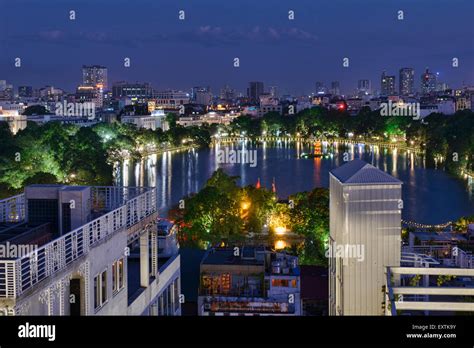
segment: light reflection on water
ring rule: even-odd
[[[455,220],[461,216],[474,214],[474,200],[466,182],[455,178],[440,170],[426,168],[424,158],[404,150],[394,150],[365,145],[323,144],[323,153],[329,155],[322,158],[299,159],[301,152],[309,152],[313,149],[306,144],[283,141],[275,143],[265,143],[257,145],[250,143],[228,145],[232,148],[241,150],[243,146],[249,150],[257,149],[257,165],[254,169],[248,164],[219,164],[216,160],[216,150],[228,146],[224,145],[214,148],[153,155],[143,161],[132,163],[126,161],[122,170],[118,170],[118,184],[130,186],[157,186],[160,213],[165,214],[170,207],[185,196],[198,191],[217,168],[221,167],[230,175],[240,176],[239,185],[255,184],[259,177],[262,186],[270,189],[274,177],[278,196],[284,198],[293,193],[310,190],[316,187],[328,187],[330,170],[343,164],[345,151],[349,159],[360,158],[403,181],[403,191],[404,209],[402,213],[404,219],[431,224]]]

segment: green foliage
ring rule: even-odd
[[[421,279],[421,275],[417,274],[419,275],[414,275],[410,280],[409,284],[414,287],[418,286],[419,283]]]
[[[328,246],[329,226],[329,190],[324,188],[316,188],[312,191],[299,193],[289,197],[294,203],[294,208],[290,210],[291,230],[296,233],[305,237],[305,241],[298,251],[301,264],[310,264],[327,265],[327,259],[324,254]]]
[[[214,173],[200,192],[193,196],[185,200],[185,211],[183,215],[183,221],[185,225],[183,230],[187,241],[198,243],[209,243],[213,244],[233,240],[237,240],[243,237],[244,225],[244,221],[240,215],[240,203],[241,193],[239,188],[236,184],[236,177],[227,176],[220,168]]]
[[[113,181],[112,171],[114,163],[119,162],[126,158],[137,159],[151,151],[167,148],[171,145],[180,146],[184,143],[188,145],[195,144],[201,146],[207,146],[210,142],[210,127],[199,128],[195,127],[186,128],[177,126],[164,133],[161,129],[155,130],[138,128],[133,125],[117,123],[108,124],[100,123],[92,127],[80,127],[73,125],[64,125],[58,122],[49,122],[41,126],[29,121],[26,128],[13,136],[8,127],[8,123],[0,122],[0,184],[2,195],[7,195],[11,192],[16,192],[29,183],[44,183],[61,183],[83,185],[111,185]]]
[[[439,275],[437,278],[437,286],[440,286],[446,283],[448,283],[456,278],[456,276],[450,275]]]
[[[282,226],[304,238],[304,243],[295,249],[302,264],[313,264],[324,265],[328,263],[325,254],[329,231],[329,195],[327,189],[317,188],[310,192],[302,192],[290,197],[294,202],[294,208],[290,208],[288,204],[277,203],[273,192],[262,188],[258,189],[254,186],[238,187],[236,183],[237,177],[229,176],[220,168],[211,177],[201,191],[185,200],[185,205],[182,214],[178,214],[173,210],[172,216],[175,221],[182,226],[181,233],[181,240],[185,243],[189,243],[200,246],[206,246],[210,244],[226,244],[243,240],[249,232],[260,233],[265,223],[269,223],[271,229]]]

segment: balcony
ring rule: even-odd
[[[75,261],[88,254],[89,250],[116,233],[124,230],[136,232],[136,226],[144,223],[155,217],[157,209],[155,188],[133,187],[92,187],[91,202],[93,219],[87,223],[40,247],[26,255],[14,260],[0,260],[0,299],[14,299],[20,297],[23,293],[42,281],[63,270]],[[25,220],[25,204],[24,194],[0,201],[0,223],[6,223],[19,222]]]

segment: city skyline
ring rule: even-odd
[[[458,1],[456,7],[444,6],[436,7],[425,1],[414,3],[402,1],[379,8],[371,1],[365,1],[363,6],[345,1],[343,6],[326,2],[316,5],[304,0],[301,4],[275,3],[268,9],[268,2],[253,3],[245,1],[234,4],[223,4],[208,0],[197,6],[189,2],[176,3],[167,1],[159,5],[143,0],[139,2],[140,7],[120,1],[112,8],[105,3],[99,4],[87,1],[71,2],[67,6],[54,0],[42,5],[26,0],[9,6],[1,18],[6,28],[0,35],[0,46],[5,54],[0,55],[1,77],[16,85],[53,85],[72,92],[80,82],[82,65],[105,65],[109,71],[109,84],[123,80],[131,82],[149,82],[157,89],[171,89],[186,90],[194,86],[210,86],[214,94],[227,84],[244,94],[249,81],[264,81],[266,86],[279,86],[280,94],[304,95],[313,92],[315,81],[323,81],[328,88],[332,81],[339,81],[341,92],[347,94],[356,89],[358,80],[365,79],[371,80],[373,88],[379,89],[378,82],[382,71],[398,77],[399,68],[408,67],[415,69],[415,89],[420,90],[420,76],[426,67],[438,74],[440,81],[456,87],[474,84],[474,46],[468,30],[471,4],[467,1]],[[13,65],[17,57],[22,58],[22,65],[19,69]],[[452,67],[452,58],[459,58],[459,67]],[[126,57],[131,61],[129,69],[122,66]],[[69,10],[75,10],[75,20],[69,20]],[[240,58],[240,67],[234,68],[234,58]],[[349,58],[349,67],[343,67],[343,58]],[[24,18],[21,25],[13,20],[20,16]],[[184,21],[178,18],[180,10],[184,10]],[[396,19],[400,10],[404,11],[402,20]],[[430,17],[424,13],[426,6],[430,6]],[[289,20],[289,11],[294,11],[294,20]],[[23,14],[24,6],[33,10]]]
[[[474,33],[474,0],[297,0],[158,0],[0,0],[0,318],[4,342],[22,346],[35,341],[62,344],[102,344],[155,342],[224,345],[238,337],[259,345],[276,343],[296,346],[304,339],[315,341],[313,332],[301,329],[302,320],[323,331],[334,330],[334,317],[340,317],[342,335],[328,335],[323,341],[352,344],[415,343],[432,345],[470,343],[474,310]],[[124,330],[106,334],[109,323]]]
[[[12,85],[14,94],[19,94],[26,89],[37,90],[50,87],[58,88],[67,93],[73,93],[78,88],[83,88],[83,86],[99,87],[105,91],[112,91],[113,87],[128,84],[147,85],[156,92],[175,91],[188,93],[192,98],[196,89],[204,89],[214,97],[219,97],[224,91],[229,90],[233,91],[235,97],[249,97],[249,91],[254,83],[262,84],[260,94],[269,94],[273,96],[276,92],[277,98],[283,95],[298,97],[309,95],[326,94],[339,95],[347,97],[356,96],[362,90],[367,90],[369,95],[379,95],[383,96],[392,95],[406,96],[411,95],[420,95],[428,93],[425,80],[428,73],[433,76],[433,84],[431,92],[447,90],[456,90],[466,88],[471,88],[474,84],[451,85],[441,78],[439,73],[427,68],[418,75],[413,67],[402,67],[394,73],[389,75],[385,70],[380,72],[378,79],[359,79],[349,88],[341,88],[340,81],[332,79],[327,81],[315,81],[309,91],[300,94],[288,92],[286,86],[274,85],[265,81],[250,80],[241,88],[236,88],[230,83],[215,87],[200,85],[190,82],[183,88],[164,87],[158,88],[148,81],[128,80],[113,80],[105,85],[86,82],[84,68],[97,68],[104,69],[106,74],[105,81],[107,81],[108,67],[95,64],[87,65],[83,64],[81,68],[83,77],[79,77],[74,87],[69,90],[54,84],[42,84],[34,85],[30,83],[18,84],[6,79],[1,80],[8,85]],[[383,82],[384,78],[390,78],[390,87],[383,87],[388,82]],[[402,76],[407,71],[411,71],[411,77]]]

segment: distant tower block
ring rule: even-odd
[[[401,181],[365,162],[357,159],[347,163],[331,171],[330,176],[330,248],[329,271],[330,275],[329,288],[329,315],[383,315],[382,304],[384,298],[382,287],[385,283],[385,266],[400,266],[401,240]]]

